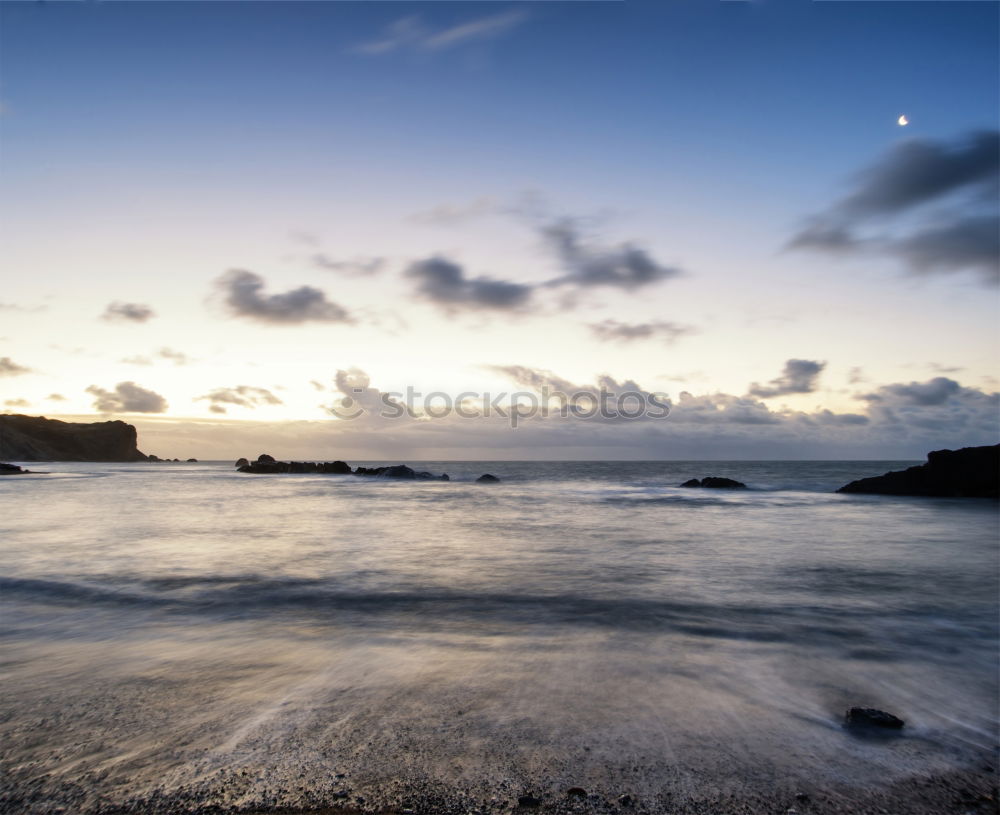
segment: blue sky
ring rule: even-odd
[[[222,420],[203,396],[225,386],[282,389],[280,404],[231,405],[225,421],[330,422],[314,379],[334,394],[337,370],[361,369],[386,391],[410,383],[455,390],[501,386],[500,369],[521,365],[587,384],[604,374],[654,390],[748,396],[751,383],[775,379],[790,358],[822,361],[822,375],[807,388],[760,399],[776,415],[856,412],[871,388],[928,380],[943,371],[977,393],[996,391],[995,288],[982,285],[983,266],[920,268],[897,231],[923,217],[926,230],[959,197],[989,185],[988,172],[919,203],[884,235],[883,215],[864,221],[851,253],[784,249],[809,218],[830,216],[866,167],[888,165],[910,141],[950,156],[965,149],[971,133],[996,130],[1000,94],[997,38],[1000,5],[988,2],[630,2],[615,3],[8,3],[0,6],[0,210],[5,235],[2,356],[24,371],[0,379],[8,410],[81,415],[96,412],[91,388],[133,380],[171,405],[156,420]],[[616,247],[637,246],[660,267],[683,270],[645,285],[544,284],[564,274],[544,230],[570,218],[590,259],[615,257]],[[312,286],[355,317],[349,324],[305,318],[290,325],[220,305],[218,278],[232,268],[251,270],[275,293]],[[473,300],[471,283],[436,301],[407,269],[436,256],[457,264],[468,279],[487,278],[530,288],[530,309],[499,309]],[[589,327],[609,321],[626,326],[678,325],[690,330],[672,336],[657,329],[612,342]],[[101,319],[109,303],[147,303],[156,316],[146,320]],[[342,266],[378,258],[379,274],[363,275]],[[184,353],[184,365],[154,355],[164,346]],[[886,451],[924,443],[910,435]]]

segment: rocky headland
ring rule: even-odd
[[[861,493],[906,496],[998,498],[1000,494],[1000,445],[993,445],[952,450],[939,450],[928,453],[926,463],[900,471],[891,471],[883,475],[855,480],[837,490],[838,493]]]
[[[18,414],[0,415],[0,460],[31,461],[79,461],[124,462],[144,461],[148,459],[137,447],[137,435],[135,427],[121,421],[110,421],[90,423],[73,423]]]

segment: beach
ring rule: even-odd
[[[32,464],[51,473],[0,482],[4,540],[0,578],[4,634],[0,745],[2,811],[30,813],[313,812],[481,813],[506,811],[695,813],[996,812],[998,553],[995,502],[837,495],[840,484],[906,464],[897,462],[411,462],[418,469],[450,473],[451,482],[400,483],[342,475],[239,475],[228,461],[193,464]],[[844,726],[844,711],[857,705],[890,711],[907,722],[902,731],[858,731]],[[738,478],[750,490],[682,490],[684,479],[708,475]],[[483,471],[502,477],[500,485],[473,483]]]

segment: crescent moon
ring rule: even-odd
[[[905,115],[900,115],[897,121],[899,126],[905,126],[909,124],[909,121]]]

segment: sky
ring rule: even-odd
[[[70,2],[0,4],[0,410],[79,421],[122,419],[138,426],[142,450],[170,457],[227,458],[264,452],[297,458],[420,459],[920,458],[930,449],[996,442],[1000,425],[997,322],[1000,78],[1000,4],[992,2],[622,2]],[[573,406],[605,391],[668,407],[639,416],[528,415],[542,388],[570,394]],[[431,393],[468,411],[428,410]],[[521,421],[485,410],[520,404]],[[409,407],[392,418],[381,408],[402,401]]]

